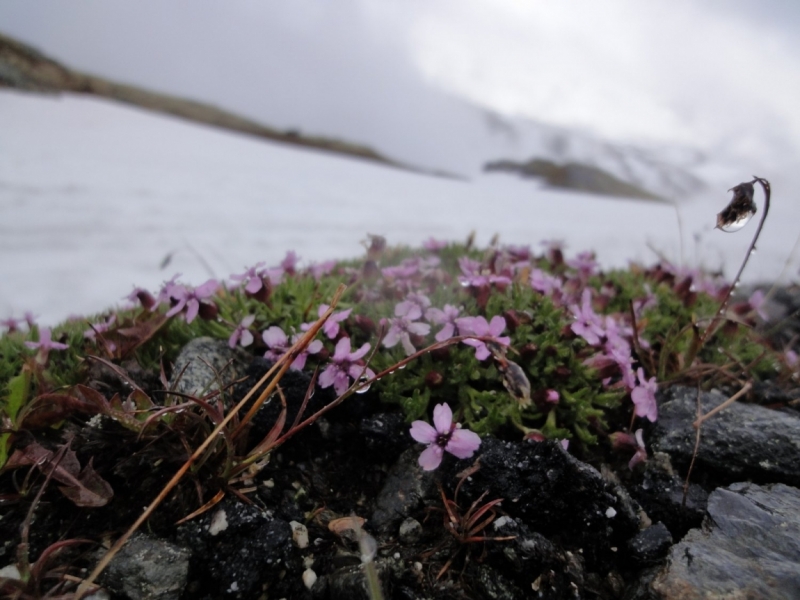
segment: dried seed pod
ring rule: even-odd
[[[752,182],[740,184],[729,190],[733,192],[733,197],[730,202],[717,216],[717,228],[725,232],[734,232],[739,230],[744,227],[757,212],[757,207],[754,201],[754,187]]]

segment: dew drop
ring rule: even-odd
[[[718,223],[717,227],[724,232],[735,232],[741,229],[749,222],[753,215],[753,213],[746,213],[731,221],[726,221],[721,218],[722,212],[718,217]]]
[[[756,250],[754,247],[750,252],[750,254],[751,256],[755,254],[756,254]]]
[[[470,287],[470,282],[465,280],[466,281],[460,281],[460,285],[465,288]]]
[[[403,364],[403,365],[398,366],[398,370],[404,370],[406,368],[407,364]]]
[[[360,388],[355,391],[356,394],[361,394],[365,393],[370,389],[371,385],[367,385],[365,386]]]

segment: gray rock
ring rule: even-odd
[[[691,529],[701,525],[706,513],[708,494],[701,486],[691,482],[684,500],[685,479],[674,472],[669,455],[662,452],[654,452],[647,462],[642,480],[632,486],[632,495],[645,511],[650,519],[655,522],[663,522],[675,539],[680,539]]]
[[[200,337],[190,341],[182,348],[176,360],[171,377],[169,381],[170,389],[185,394],[200,397],[217,390],[242,376],[249,360],[246,354],[230,348],[224,340],[218,340],[208,337]]]
[[[412,544],[417,542],[421,538],[423,531],[421,523],[412,517],[408,517],[402,522],[399,529],[399,540],[405,544]]]
[[[152,538],[144,534],[135,534],[109,564],[102,576],[102,584],[114,592],[132,600],[179,600],[187,582],[191,552],[185,548],[160,539]]]
[[[762,486],[746,483],[737,483],[728,487],[715,490],[709,498],[708,517],[702,528],[693,530],[678,544],[672,547],[667,564],[651,584],[651,590],[664,600],[682,600],[718,598],[800,599],[800,490],[781,484]]]
[[[705,474],[714,481],[725,483],[750,479],[760,483],[784,483],[800,486],[800,418],[756,405],[735,402],[706,421],[702,426],[701,439],[695,467],[696,472]],[[650,436],[652,451],[670,454],[673,464],[685,468],[691,460],[695,444],[695,430],[692,425],[696,417],[696,389],[677,387],[668,391],[661,399],[658,420]],[[706,413],[726,400],[718,391],[701,392],[702,411]]]
[[[369,521],[376,530],[382,533],[387,533],[397,527],[399,523],[409,515],[411,511],[419,506],[424,498],[432,496],[436,491],[434,473],[423,471],[418,464],[419,449],[411,448],[403,453],[390,471],[376,501],[376,507]]]
[[[654,564],[663,558],[673,543],[673,538],[668,528],[662,523],[658,523],[640,532],[628,542],[628,548],[632,559],[638,564],[644,566]]]

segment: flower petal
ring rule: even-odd
[[[428,471],[435,470],[441,463],[444,450],[439,446],[434,444],[429,446],[419,455],[418,463],[423,470]]]
[[[451,409],[447,403],[442,403],[435,406],[433,413],[433,420],[435,428],[440,434],[449,434],[451,429],[453,416]]]
[[[462,429],[456,429],[453,433],[449,442],[444,449],[458,458],[463,459],[471,457],[480,445],[481,441],[479,436],[475,433],[471,431]]]
[[[271,348],[285,348],[288,344],[287,336],[281,328],[277,326],[272,326],[265,330],[262,334],[263,341]]]
[[[424,421],[418,420],[412,422],[409,433],[414,440],[420,443],[427,444],[431,444],[435,442],[438,436],[438,432],[429,424]]]

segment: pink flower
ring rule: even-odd
[[[25,321],[21,319],[11,318],[12,317],[0,321],[0,325],[6,327],[8,333],[13,333],[19,331],[19,325]]]
[[[448,243],[445,241],[438,240],[432,237],[422,243],[423,247],[427,250],[431,252],[436,252],[447,247]]]
[[[39,349],[35,360],[39,363],[43,365],[47,363],[47,360],[50,350],[64,350],[68,348],[67,344],[52,341],[50,328],[42,327],[39,331],[39,342],[28,341],[24,342],[25,346],[31,349]]]
[[[30,349],[39,349],[40,351],[57,350],[63,350],[68,348],[67,344],[52,341],[51,333],[51,329],[46,327],[42,327],[39,332],[39,342],[27,341],[23,343]]]
[[[431,303],[427,296],[419,293],[409,293],[404,301],[397,304],[395,308],[395,316],[400,317],[405,317],[412,321],[420,318],[425,310],[430,307]]]
[[[539,269],[532,269],[530,276],[530,284],[533,289],[545,295],[551,295],[562,290],[562,280],[556,276],[550,275]]]
[[[411,341],[411,335],[424,336],[430,332],[430,325],[423,323],[413,321],[406,317],[397,317],[387,320],[391,325],[383,340],[383,345],[387,348],[393,348],[399,341],[404,349],[407,356],[414,354],[417,350]]]
[[[589,251],[580,252],[575,258],[566,261],[569,266],[577,270],[581,277],[585,279],[595,274],[598,265],[595,259],[594,253]]]
[[[332,260],[310,265],[307,269],[316,280],[320,280],[322,276],[326,275],[331,273],[336,265],[336,261]]]
[[[263,277],[263,272],[258,272],[257,269],[265,264],[263,261],[256,264],[256,265],[247,269],[244,273],[231,275],[231,280],[240,282],[240,283],[248,293],[253,294],[257,293],[264,286]]]
[[[498,284],[501,286],[507,285],[511,283],[511,278],[505,275],[499,275],[482,268],[481,263],[465,257],[461,257],[458,262],[463,275],[458,277],[460,284],[464,287],[481,287],[493,284]]]
[[[551,389],[547,389],[545,395],[545,401],[555,404],[559,403],[560,397],[559,393],[555,390]]]
[[[764,292],[757,288],[750,297],[748,301],[752,310],[756,312],[761,319],[765,322],[769,320],[769,316],[765,309],[764,303],[765,299]]]
[[[496,343],[503,346],[509,346],[510,342],[510,337],[506,336],[502,337],[498,337],[506,327],[506,322],[504,317],[498,315],[492,318],[491,322],[487,322],[485,318],[481,316],[475,317],[464,317],[456,319],[456,324],[461,335],[473,335],[481,337],[489,337]],[[484,360],[490,356],[491,352],[484,341],[475,339],[466,339],[463,343],[475,347],[475,356],[480,361]]]
[[[657,389],[656,377],[653,377],[647,380],[643,370],[640,366],[637,372],[638,380],[638,384],[631,392],[631,398],[635,406],[635,414],[641,417],[645,417],[652,422],[657,421],[657,404],[655,396]]]
[[[622,452],[635,451],[629,462],[629,469],[633,470],[637,464],[646,462],[648,457],[643,437],[643,429],[637,429],[634,435],[623,432],[615,432],[609,436],[613,449]]]
[[[272,361],[276,361],[287,352],[294,343],[299,339],[299,335],[294,335],[290,340],[284,331],[279,326],[271,326],[262,333],[262,338],[269,349],[264,356]],[[290,366],[291,369],[298,370],[303,370],[309,354],[317,354],[323,347],[323,343],[319,340],[314,340],[295,359]]]
[[[352,311],[353,308],[333,313],[330,316],[323,326],[322,330],[329,339],[333,339],[336,338],[340,330],[340,323],[348,318]],[[321,304],[318,310],[318,316],[321,317],[330,307],[326,304]],[[300,325],[301,331],[306,331],[312,327],[313,323],[305,323]]]
[[[350,379],[355,380],[363,375],[369,379],[374,378],[374,372],[368,368],[364,369],[362,358],[366,355],[370,348],[370,344],[366,343],[359,349],[351,353],[350,338],[342,337],[336,345],[331,361],[319,377],[319,384],[322,389],[333,386],[338,396],[343,394],[350,387]]]
[[[581,306],[573,305],[570,308],[576,320],[571,326],[572,331],[577,335],[583,337],[586,342],[593,346],[600,345],[600,337],[604,335],[601,318],[594,311],[591,304],[591,292],[590,288],[584,288],[582,296],[582,302]]]
[[[410,429],[410,435],[415,441],[429,445],[419,456],[418,462],[422,469],[428,471],[436,469],[440,465],[445,450],[460,459],[465,459],[471,457],[480,445],[481,441],[478,435],[468,430],[460,428],[460,424],[454,423],[452,411],[447,403],[435,405],[433,413],[434,426],[420,420],[414,421]]]
[[[235,328],[228,341],[229,347],[233,349],[236,347],[237,343],[240,343],[242,347],[246,347],[253,343],[254,338],[249,328],[253,323],[255,319],[255,315],[248,315],[242,319],[239,325]]]
[[[447,304],[442,309],[434,308],[429,308],[425,314],[426,319],[431,322],[438,325],[443,325],[442,329],[435,335],[435,339],[440,342],[450,338],[454,336],[456,331],[456,321],[460,312],[457,307]]]
[[[201,303],[211,297],[219,287],[219,283],[215,279],[211,279],[203,284],[192,290],[191,288],[180,284],[173,284],[167,292],[172,304],[172,308],[166,313],[166,317],[170,317],[185,311],[185,318],[187,323],[191,323],[197,316],[199,312]]]

